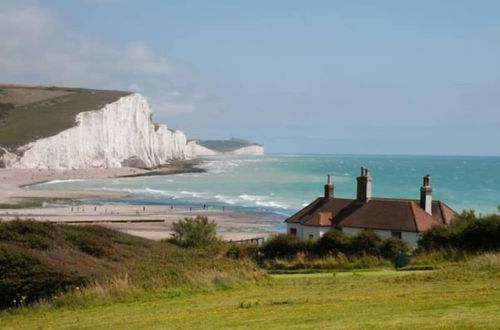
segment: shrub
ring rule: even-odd
[[[184,218],[172,224],[172,229],[174,233],[173,238],[171,242],[180,246],[188,248],[203,248],[220,242],[216,235],[216,223],[210,222],[207,217],[198,215],[194,218]]]
[[[359,255],[364,254],[374,255],[378,255],[379,252],[378,247],[381,241],[380,237],[370,230],[363,230],[358,233],[350,238],[349,249],[351,253]]]
[[[274,237],[266,242],[261,246],[260,251],[266,259],[281,258],[285,257],[294,256],[298,253],[310,253],[314,248],[314,241],[309,239],[304,239],[299,237],[283,234]]]
[[[477,218],[473,211],[463,211],[451,225],[432,228],[423,234],[422,238],[418,242],[420,248],[425,250],[448,249],[457,248],[472,252],[481,251],[490,251],[500,249],[500,215],[493,214]]]
[[[57,265],[43,262],[36,253],[30,253],[30,250],[10,245],[0,243],[0,308],[10,306],[17,306],[21,303],[30,303],[39,299],[48,297],[57,291],[65,289],[69,286],[82,284],[84,279],[75,272],[67,272]]]
[[[417,243],[419,247],[425,250],[431,250],[448,249],[452,247],[452,233],[449,227],[437,226],[430,229],[424,233]]]
[[[47,249],[55,244],[53,239],[57,232],[57,228],[50,224],[41,222],[16,220],[14,221],[3,223],[0,227],[0,242],[3,241],[14,242],[24,247],[35,249]]]
[[[323,256],[328,254],[342,252],[344,253],[348,251],[349,247],[349,239],[346,234],[338,230],[333,229],[324,234],[321,238],[317,241],[315,251],[319,255]]]
[[[379,247],[379,251],[381,256],[391,260],[395,258],[399,252],[408,252],[410,249],[408,244],[404,241],[398,238],[394,237],[388,237],[380,242]]]
[[[500,215],[490,215],[485,217],[471,220],[460,232],[456,234],[455,241],[456,246],[471,251],[488,251],[500,249]]]

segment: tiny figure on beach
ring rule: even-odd
[[[95,213],[97,210],[97,208],[95,206],[94,209]]]
[[[143,212],[145,212],[146,208],[145,205],[143,208]]]
[[[75,211],[74,210],[74,207],[71,207],[71,212]]]
[[[192,207],[190,207],[190,211],[192,211]]]
[[[203,206],[203,209],[206,209],[207,207],[207,205],[205,203]]]
[[[225,206],[222,206],[222,211],[225,211]]]
[[[173,210],[173,205],[171,205],[170,209]]]

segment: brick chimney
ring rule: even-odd
[[[364,203],[370,200],[372,196],[371,192],[372,188],[372,184],[371,182],[372,180],[367,168],[365,167],[361,167],[361,174],[357,179],[357,200]]]
[[[423,177],[423,184],[421,188],[420,189],[420,207],[425,210],[428,214],[432,215],[432,188],[430,185],[430,174],[428,174]]]
[[[331,177],[330,174],[328,174],[327,179],[327,183],[324,187],[324,197],[326,200],[331,199],[333,199],[334,193],[334,187],[331,181]]]

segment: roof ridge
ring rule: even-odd
[[[438,202],[439,208],[442,216],[442,220],[444,224],[447,224],[448,221],[447,221],[445,212],[444,211],[442,203],[439,200]]]
[[[416,217],[416,211],[415,206],[416,208],[414,201],[409,201],[412,212],[411,212],[416,231],[418,232],[420,231],[419,228]]]

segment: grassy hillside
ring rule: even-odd
[[[230,152],[235,150],[241,148],[253,145],[258,145],[260,144],[250,142],[242,139],[233,138],[228,140],[196,140],[198,144],[215,151],[224,152]]]
[[[52,136],[65,129],[75,126],[75,117],[78,113],[91,110],[95,110],[122,97],[130,94],[129,92],[72,88],[7,85],[0,85],[0,146],[11,150],[40,138]]]
[[[99,226],[81,226],[59,225],[30,221],[14,221],[0,224],[0,309],[33,302],[41,298],[48,298],[62,291],[72,291],[83,286],[98,287],[102,289],[119,283],[128,285],[131,293],[143,290],[152,290],[156,292],[163,292],[182,286],[194,286],[229,280],[237,282],[258,277],[264,274],[251,263],[239,261],[197,250],[186,250],[167,243],[156,242],[132,236]]]
[[[334,273],[295,275],[275,275],[269,282],[259,282],[239,287],[222,288],[175,296],[151,292],[142,295],[133,301],[116,302],[96,301],[85,304],[42,305],[37,307],[0,314],[0,327],[7,329],[60,329],[67,328],[90,329],[218,329],[222,328],[239,329],[316,329],[345,328],[351,329],[366,328],[412,328],[497,328],[500,323],[500,254],[478,257],[460,265],[436,271],[404,272],[390,271]]]

